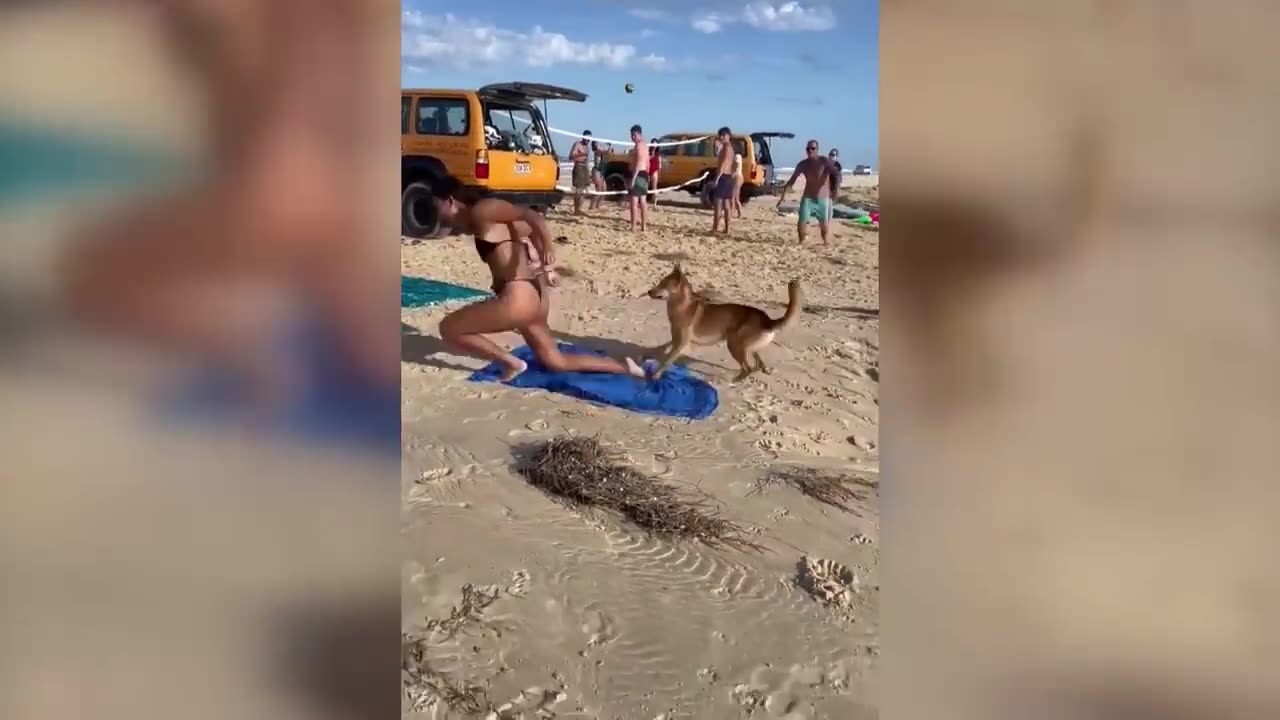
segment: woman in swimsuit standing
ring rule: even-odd
[[[656,192],[659,186],[659,173],[661,165],[657,146],[650,146],[649,151],[649,160],[648,169],[650,177],[650,182],[652,203],[652,207],[656,210],[658,202],[658,196]]]
[[[736,147],[733,158],[732,173],[734,182],[733,187],[733,195],[731,199],[731,207],[735,213],[735,217],[742,218],[742,211],[741,194],[744,183],[743,164],[743,154],[736,152]]]
[[[598,208],[603,198],[602,194],[607,188],[605,173],[608,156],[605,144],[595,140],[592,144],[593,161],[592,180],[593,187],[596,193],[592,195],[588,208],[590,211]]]
[[[459,231],[474,235],[475,250],[491,269],[495,297],[468,305],[447,315],[440,323],[441,336],[449,345],[506,365],[503,381],[512,379],[527,369],[527,364],[484,336],[509,331],[519,332],[543,366],[553,372],[592,372],[622,374],[644,377],[643,371],[630,357],[623,363],[607,357],[561,353],[547,323],[550,306],[550,289],[556,284],[550,271],[554,258],[546,220],[533,209],[515,206],[501,199],[485,198],[471,205],[458,199],[461,184],[455,178],[449,177],[432,186],[442,221]],[[532,252],[526,251],[526,242],[532,246]]]

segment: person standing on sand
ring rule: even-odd
[[[735,181],[733,174],[733,149],[731,141],[731,130],[727,127],[721,127],[717,133],[718,151],[714,190],[712,198],[713,216],[712,235],[716,234],[722,214],[724,221],[724,235],[729,235],[729,218],[732,205],[733,190]]]
[[[471,205],[459,197],[463,188],[457,178],[448,177],[431,187],[441,222],[457,231],[473,235],[476,251],[492,272],[494,297],[465,306],[447,315],[440,323],[441,338],[451,346],[502,364],[506,367],[501,380],[511,380],[527,369],[527,364],[485,336],[513,330],[521,335],[544,367],[553,372],[588,372],[629,375],[644,378],[644,371],[631,357],[622,362],[607,357],[561,353],[548,325],[551,288],[558,284],[550,268],[555,264],[550,232],[545,219],[537,211],[496,198],[483,198]]]
[[[832,163],[835,169],[835,173],[832,182],[832,201],[828,207],[828,223],[832,222],[834,209],[835,201],[839,196],[839,191],[842,186],[843,178],[843,170],[839,160],[839,154],[838,149],[832,148],[828,154],[828,158]]]
[[[605,173],[607,159],[606,144],[594,140],[591,144],[593,158],[592,177],[592,185],[596,193],[592,195],[588,208],[590,211],[598,208],[603,198],[602,194],[607,188]]]
[[[659,179],[660,163],[657,147],[650,146],[649,151],[648,171],[649,170],[652,202],[652,206],[656,211],[658,202],[657,193],[659,186]]]
[[[824,244],[829,244],[829,223],[831,199],[836,177],[836,168],[829,158],[818,155],[819,146],[816,140],[810,139],[806,145],[806,158],[797,164],[791,177],[782,188],[777,205],[779,209],[785,200],[786,194],[802,173],[805,179],[804,189],[798,211],[797,233],[800,244],[805,241],[807,223],[812,219],[818,220]]]
[[[574,215],[581,215],[583,194],[591,182],[591,173],[588,165],[589,147],[589,141],[592,135],[590,130],[583,130],[582,137],[572,147],[570,152],[572,186],[574,195]]]
[[[644,139],[641,125],[631,126],[630,135],[633,146],[629,156],[631,173],[627,187],[630,213],[630,230],[635,231],[638,215],[641,232],[646,229],[647,196],[650,186],[648,167],[648,143]]]
[[[742,213],[741,193],[744,183],[744,178],[742,165],[743,161],[742,154],[735,151],[733,158],[733,163],[732,167],[734,182],[732,205],[736,218],[742,218]]]

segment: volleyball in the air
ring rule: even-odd
[[[629,94],[634,92],[634,85],[630,83],[626,83],[624,87],[625,92]]]

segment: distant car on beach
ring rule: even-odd
[[[853,175],[872,175],[874,171],[872,167],[868,165],[858,164],[860,165],[856,165],[852,172]]]

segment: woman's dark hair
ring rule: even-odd
[[[458,179],[450,175],[445,175],[444,177],[434,180],[431,184],[432,195],[440,199],[456,198],[462,189],[462,184]]]

